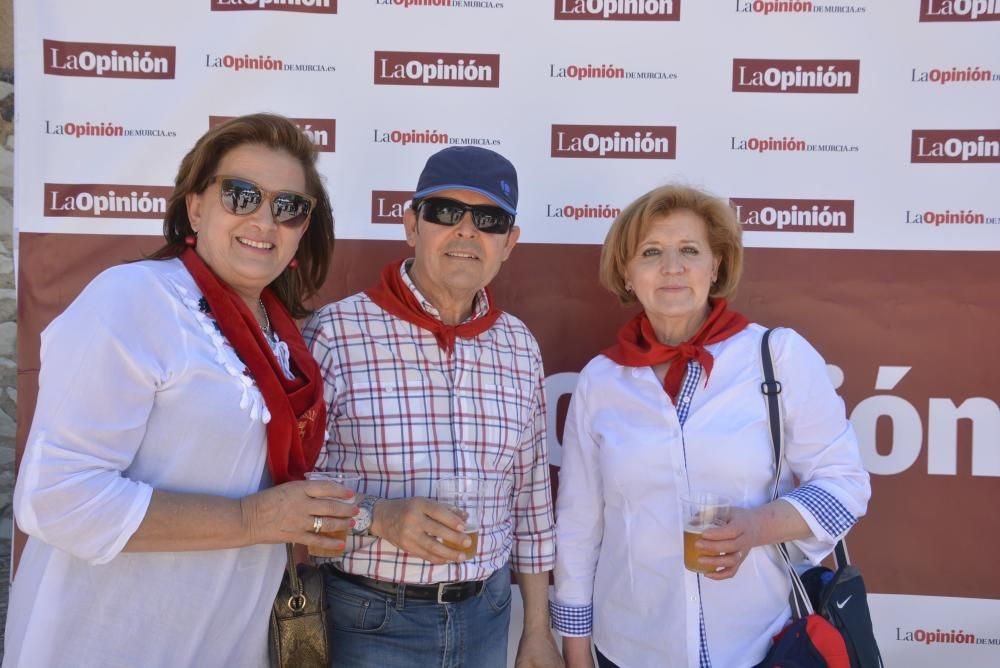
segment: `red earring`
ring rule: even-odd
[[[185,245],[189,247],[195,247],[197,243],[197,239],[196,235],[187,235],[184,239]]]
[[[289,263],[287,264],[288,268],[293,270],[297,268],[299,265],[299,263],[297,259],[293,257]]]

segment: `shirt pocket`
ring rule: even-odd
[[[460,388],[456,390],[455,412],[454,420],[459,449],[465,452],[474,452],[479,460],[479,466],[485,472],[503,473],[510,470],[521,444],[522,437],[531,419],[531,394],[513,385],[484,384],[475,389]]]
[[[442,450],[450,452],[453,442],[449,418],[451,399],[447,386],[364,382],[347,385],[338,416],[333,417],[331,441],[342,448],[344,457],[361,457],[363,470],[376,471],[403,471],[416,475],[432,469]]]

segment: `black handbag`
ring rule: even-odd
[[[791,604],[794,624],[801,624],[813,612],[828,621],[842,636],[852,668],[885,668],[874,634],[864,581],[859,570],[850,563],[845,540],[837,542],[834,552],[837,567],[835,572],[823,566],[814,567],[799,576],[792,565],[785,544],[779,544],[778,548],[792,580]],[[766,330],[761,341],[761,358],[764,380],[760,388],[767,401],[770,433],[774,451],[775,471],[772,499],[777,497],[777,487],[783,461],[783,437],[780,401],[781,385],[775,378],[769,340],[772,330]],[[781,641],[777,641],[762,665],[775,665],[775,653]]]
[[[277,596],[272,607],[269,632],[269,645],[270,665],[274,668],[328,668],[330,664],[330,646],[326,622],[326,605],[324,579],[319,568],[305,565],[296,565],[291,544],[287,544],[287,564]]]
[[[839,541],[835,549],[836,572],[822,566],[813,567],[802,574],[801,579],[815,611],[831,622],[844,638],[852,668],[881,668],[883,664],[874,635],[864,582],[860,572],[849,560],[845,542]]]

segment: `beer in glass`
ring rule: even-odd
[[[335,482],[358,493],[361,478],[357,475],[331,471],[313,471],[306,473],[306,480],[319,480]],[[308,546],[308,553],[313,556],[327,558],[339,558],[343,556],[345,549],[333,550],[312,546]],[[339,539],[346,542],[347,528],[340,530],[321,531],[323,535]],[[354,504],[337,498],[336,502]],[[333,521],[330,517],[328,521]]]
[[[695,549],[695,543],[706,529],[725,525],[730,519],[731,500],[727,497],[710,493],[694,493],[681,496],[681,502],[683,529],[684,561],[685,568],[695,572],[706,573],[714,571],[713,567],[699,564],[697,559],[701,556],[717,556],[719,555]]]
[[[461,517],[465,519],[464,533],[471,541],[471,545],[467,547],[442,539],[441,542],[449,548],[462,552],[467,560],[475,557],[478,551],[478,541],[482,511],[482,501],[480,481],[475,478],[460,476],[446,476],[438,479],[436,486],[436,497],[439,502],[450,507]]]

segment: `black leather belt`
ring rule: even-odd
[[[485,581],[474,581],[441,583],[434,585],[415,585],[379,580],[345,572],[329,564],[328,570],[334,575],[342,579],[367,588],[394,596],[398,596],[401,592],[405,598],[436,601],[438,603],[457,603],[480,594],[485,585]]]

